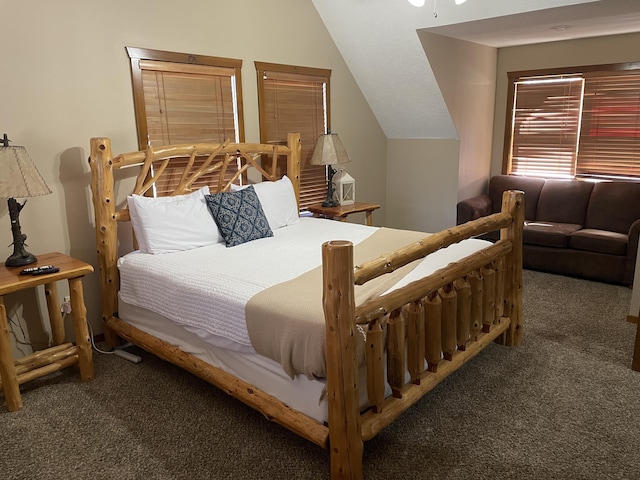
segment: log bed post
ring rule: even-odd
[[[501,238],[510,240],[513,246],[512,251],[508,253],[504,278],[505,295],[504,302],[504,316],[511,318],[510,326],[507,331],[506,346],[519,346],[522,340],[522,328],[523,324],[522,311],[522,267],[523,263],[522,236],[522,228],[524,221],[524,193],[520,191],[507,191],[503,193],[502,211],[510,214],[513,220],[507,228],[501,229]]]
[[[119,277],[117,269],[117,245],[115,241],[117,229],[117,220],[115,210],[113,166],[113,159],[110,140],[106,138],[91,138],[89,163],[92,173],[91,191],[96,222],[95,228],[99,276],[101,287],[102,320],[105,322],[114,315],[117,310],[117,294],[119,287]],[[117,345],[117,337],[105,324],[105,339],[108,345],[113,346]]]
[[[353,268],[353,246],[351,242],[343,241],[332,241],[323,243],[322,249],[323,281],[323,305],[326,321],[326,353],[328,410],[330,462],[332,480],[343,479],[362,479],[362,468],[363,445],[359,407],[357,361],[356,328],[353,320],[355,315],[354,273]]]

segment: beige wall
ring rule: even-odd
[[[386,139],[310,0],[236,0],[232,1],[188,0],[177,2],[150,0],[95,2],[72,0],[29,2],[10,0],[3,3],[3,26],[0,30],[0,43],[5,46],[0,67],[2,82],[2,107],[0,111],[0,126],[16,144],[26,147],[53,193],[49,196],[30,199],[21,216],[22,231],[28,235],[28,249],[35,254],[58,250],[96,265],[94,228],[90,203],[88,155],[90,136],[109,136],[115,152],[134,150],[137,145],[128,58],[124,46],[131,46],[243,59],[242,79],[246,141],[259,141],[256,80],[254,60],[331,69],[332,130],[339,133],[352,160],[347,169],[356,179],[359,198],[385,205]],[[7,296],[6,303],[9,316],[20,323],[37,348],[42,348],[48,340],[48,333],[37,316],[46,306],[43,293],[26,292]],[[85,293],[89,320],[100,331],[98,275],[94,274],[85,278]],[[11,236],[6,203],[1,202],[0,210],[0,260],[10,255]],[[385,209],[375,213],[376,224],[384,223]],[[67,294],[66,286],[60,284],[60,296]],[[14,326],[18,340],[22,340],[20,329]],[[29,347],[19,347],[24,354]]]
[[[640,61],[640,33],[628,34],[532,45],[504,48],[499,49],[498,54],[496,102],[495,110],[491,167],[491,175],[500,174],[502,166],[508,80],[507,73],[511,71],[521,71],[568,66],[592,65]]]
[[[388,139],[389,167],[387,173],[387,190],[388,194],[387,213],[387,227],[433,232],[448,228],[455,224],[455,208],[457,201],[457,194],[459,143],[458,139]]]
[[[456,225],[456,205],[459,200],[482,192],[485,188],[491,160],[491,138],[495,96],[496,49],[422,31],[418,33],[427,58],[433,71],[459,138],[431,139],[389,139],[387,167],[387,225],[391,227],[435,232]]]
[[[490,166],[491,154],[492,123],[494,115],[496,77],[497,49],[422,31],[419,34],[422,44],[453,122],[460,138],[460,150],[457,187],[458,191],[457,201],[482,192],[486,184],[486,176]]]

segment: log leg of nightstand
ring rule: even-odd
[[[3,297],[0,296],[0,377],[2,380],[2,387],[8,411],[12,412],[22,409],[23,405],[20,393],[16,372],[15,364],[13,358],[11,344],[9,338],[9,333],[7,317]]]
[[[372,226],[372,211],[366,211],[366,225],[371,226]]]
[[[74,324],[74,329],[78,351],[80,375],[82,381],[92,381],[95,377],[92,356],[91,344],[88,330],[81,277],[76,278],[70,278],[68,281],[69,285],[71,305]]]
[[[52,333],[53,345],[59,345],[65,342],[65,330],[59,302],[57,287],[55,282],[45,284],[45,293],[49,317]]]

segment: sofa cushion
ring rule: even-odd
[[[492,203],[492,213],[498,213],[501,209],[503,192],[509,190],[519,190],[525,192],[525,219],[532,220],[536,218],[535,214],[541,189],[545,183],[545,179],[534,177],[528,177],[513,175],[497,175],[490,178],[489,189],[489,193]]]
[[[635,220],[640,218],[640,183],[624,182],[602,182],[595,184],[588,204],[585,222],[585,228],[609,231],[628,234],[630,226]]]
[[[570,235],[579,230],[582,226],[578,224],[570,224],[536,221],[527,221],[524,226],[523,233],[523,243],[533,245],[546,246],[562,248],[568,248]]]
[[[538,201],[536,213],[536,220],[560,223],[577,224],[584,225],[587,207],[594,184],[591,182],[587,182],[575,180],[547,180],[542,188]]]
[[[569,247],[580,250],[584,250],[609,254],[618,255],[627,255],[628,235],[609,231],[593,229],[582,229],[572,234],[569,239]]]

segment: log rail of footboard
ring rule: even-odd
[[[327,334],[327,391],[329,398],[329,436],[332,478],[361,478],[363,442],[372,438],[425,394],[494,341],[510,345],[519,345],[522,332],[522,227],[524,220],[524,193],[511,191],[504,194],[501,213],[435,234],[391,254],[353,268],[353,245],[348,241],[327,242],[323,246],[324,304]],[[372,299],[356,307],[354,301],[354,284],[361,284],[463,239],[500,229],[502,237],[498,242],[390,293]],[[356,343],[358,323],[367,330],[366,348],[367,392],[370,408],[361,415],[359,407]],[[392,396],[384,396],[387,383],[391,388]]]

